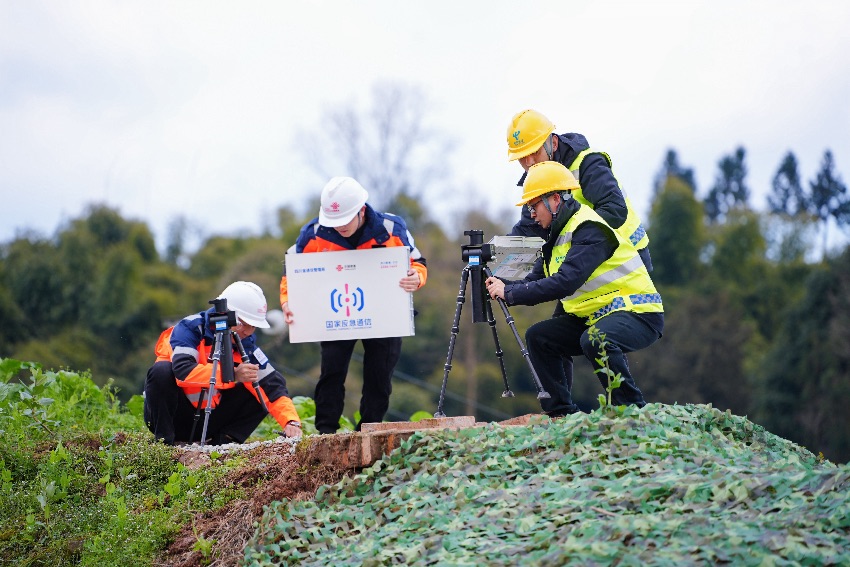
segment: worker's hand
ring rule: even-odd
[[[234,373],[236,382],[245,383],[257,382],[259,365],[244,362],[235,367]]]
[[[291,422],[284,427],[284,433],[287,438],[300,438],[302,435],[302,431],[300,426],[293,423],[295,422]]]
[[[293,321],[293,314],[289,307],[288,302],[284,302],[281,307],[285,317],[285,322],[290,325]]]
[[[407,276],[403,277],[400,281],[399,284],[405,291],[412,292],[417,290],[420,286],[420,277],[419,273],[411,268],[408,272]]]
[[[487,290],[491,298],[496,299],[505,299],[504,290],[505,286],[504,282],[497,278],[492,276],[488,277],[485,283]]]

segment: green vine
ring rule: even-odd
[[[600,331],[597,327],[591,326],[588,333],[591,344],[598,347],[600,355],[595,361],[598,367],[594,371],[595,373],[605,375],[607,379],[606,395],[600,394],[598,400],[601,408],[612,406],[612,392],[621,385],[622,381],[621,373],[614,373],[611,369],[609,363],[609,356],[607,352],[608,341],[605,333]]]

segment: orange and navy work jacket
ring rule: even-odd
[[[411,268],[418,273],[420,280],[420,289],[427,281],[427,265],[425,259],[415,245],[413,237],[408,230],[405,221],[399,216],[374,210],[370,205],[366,204],[366,209],[362,230],[356,244],[340,235],[335,229],[320,225],[317,217],[303,227],[295,244],[290,248],[289,252],[302,253],[334,251],[387,247],[406,246],[410,251]],[[280,301],[282,305],[288,301],[288,287],[286,275],[283,275],[280,285]]]
[[[210,315],[215,308],[189,316],[162,332],[155,348],[157,361],[170,361],[178,385],[195,407],[206,407],[209,402],[209,389],[213,366],[211,358],[215,340],[209,324]],[[300,423],[300,419],[289,395],[284,377],[271,364],[266,356],[256,344],[255,336],[251,335],[241,341],[250,362],[259,365],[258,375],[261,394],[270,413],[283,428],[291,422]],[[223,381],[220,366],[214,387],[213,408],[217,406],[221,396],[220,391],[238,387],[246,387],[256,399],[258,395],[251,384]],[[232,347],[234,367],[243,361],[235,344],[228,340],[227,344]],[[201,401],[201,390],[207,390]]]

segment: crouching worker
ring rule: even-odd
[[[529,167],[521,201],[517,205],[527,207],[531,217],[549,233],[541,257],[530,274],[522,281],[506,282],[491,276],[485,281],[490,297],[504,299],[508,305],[533,305],[552,300],[560,300],[564,313],[532,325],[525,334],[531,362],[550,398],[541,400],[542,409],[553,418],[579,411],[571,397],[572,357],[584,355],[596,370],[600,370],[601,345],[592,343],[588,331],[593,325],[604,335],[609,369],[622,377],[621,385],[612,391],[612,404],[644,406],[645,401],[632,376],[625,354],[645,348],[661,337],[664,322],[662,301],[638,252],[633,245],[610,227],[594,210],[572,198],[571,191],[579,189],[579,184],[570,171],[559,162],[545,161]],[[607,388],[608,376],[598,373],[599,381]]]
[[[262,290],[255,283],[238,281],[229,285],[217,299],[227,299],[227,309],[236,313],[237,324],[227,335],[222,348],[231,347],[233,352],[233,381],[224,383],[220,364],[217,374],[205,442],[214,445],[245,442],[268,413],[280,424],[286,437],[301,437],[300,419],[289,396],[284,376],[272,367],[267,357],[256,344],[254,334],[255,328],[270,328],[266,318],[267,304]],[[190,315],[162,333],[156,345],[156,363],[148,370],[145,386],[144,417],[147,426],[156,438],[168,443],[200,441],[205,412],[210,396],[209,389],[212,372],[212,358],[215,339],[208,320],[216,312],[214,308]],[[240,341],[248,360],[242,358],[236,339]]]

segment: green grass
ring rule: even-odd
[[[140,418],[119,403],[109,385],[99,389],[86,373],[45,371],[36,364],[0,358],[0,542],[0,565],[33,566],[149,564],[197,513],[217,509],[238,494],[217,489],[216,481],[239,463],[239,458],[228,459],[219,466],[190,471],[175,461],[173,448],[154,442]]]

